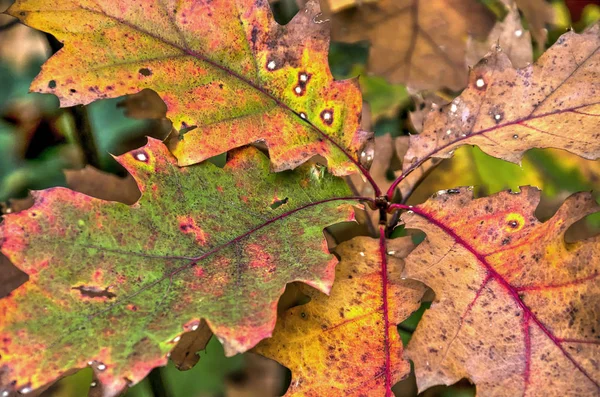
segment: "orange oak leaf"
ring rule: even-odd
[[[579,193],[569,197],[553,217],[542,224],[534,215],[540,199],[540,190],[524,186],[519,194],[503,192],[489,197],[473,200],[471,190],[464,188],[435,196],[402,217],[408,227],[422,229],[428,236],[407,258],[404,277],[419,280],[431,287],[436,295],[436,300],[425,314],[406,350],[406,356],[414,361],[418,387],[422,390],[437,384],[450,384],[467,377],[476,384],[478,394],[484,396],[598,396],[600,392],[600,259],[600,237],[574,242],[565,242],[565,232],[574,222],[600,209],[589,193]]]
[[[369,135],[360,130],[361,94],[356,80],[334,81],[328,66],[329,24],[319,19],[320,11],[318,2],[310,1],[287,26],[279,26],[273,18],[268,2],[259,0],[168,1],[158,0],[122,0],[117,3],[92,0],[19,0],[7,11],[28,25],[52,34],[64,43],[64,47],[46,63],[30,88],[34,91],[56,95],[63,106],[86,104],[101,98],[111,98],[148,89],[156,91],[167,106],[167,114],[178,133],[172,135],[169,146],[181,165],[193,164],[234,148],[257,141],[264,141],[270,149],[272,167],[277,171],[294,168],[315,154],[325,156],[334,175],[347,175],[356,169],[356,162],[349,161],[348,155],[354,159]]]
[[[408,237],[387,241],[387,254],[384,241],[366,237],[357,237],[339,245],[335,251],[342,258],[336,269],[336,280],[329,297],[313,289],[301,287],[311,299],[309,303],[289,309],[278,321],[273,337],[262,341],[253,351],[278,361],[292,370],[292,381],[286,396],[392,396],[391,386],[410,373],[410,364],[402,358],[402,344],[396,326],[417,309],[425,287],[417,281],[401,279],[403,259],[413,248],[412,240]]]
[[[403,83],[414,89],[436,89],[444,87],[456,90],[462,89],[468,83],[465,74],[468,68],[465,59],[467,37],[471,35],[483,40],[494,25],[495,17],[481,3],[475,0],[456,1],[448,0],[380,0],[374,3],[367,3],[332,15],[332,36],[335,41],[354,42],[368,39],[371,43],[369,67],[369,71],[388,77],[393,83]]]
[[[410,147],[405,157],[403,167],[405,173],[417,167],[429,157],[449,158],[458,146],[468,144],[477,145],[488,154],[517,164],[526,151],[532,148],[543,148],[552,147],[566,150],[588,159],[598,159],[600,155],[600,23],[582,34],[571,32],[565,34],[534,64],[521,69],[514,69],[505,53],[501,51],[491,53],[471,70],[469,86],[458,98],[427,117],[422,134],[411,136]]]

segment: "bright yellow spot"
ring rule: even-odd
[[[506,225],[505,226],[505,231],[510,232],[516,232],[521,230],[525,224],[525,220],[523,216],[521,214],[517,213],[509,213],[505,218]]]

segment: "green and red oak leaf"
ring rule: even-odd
[[[322,228],[353,218],[352,200],[341,199],[351,194],[343,180],[329,175],[318,165],[303,165],[293,172],[269,173],[269,158],[252,147],[233,151],[223,170],[208,162],[184,168],[177,167],[176,160],[159,140],[149,139],[147,146],[116,158],[137,180],[142,196],[133,206],[100,200],[63,188],[56,188],[34,193],[35,203],[31,209],[6,216],[0,225],[1,251],[18,267],[29,275],[29,281],[0,302],[0,390],[37,388],[53,381],[69,370],[92,365],[107,395],[117,395],[127,384],[139,382],[154,367],[166,364],[168,354],[185,331],[195,330],[204,318],[230,354],[245,351],[270,335],[275,325],[277,301],[288,282],[302,281],[324,292],[331,288],[337,259],[328,252]]]
[[[600,22],[581,34],[567,32],[533,64],[521,69],[514,69],[506,54],[501,51],[490,53],[471,70],[468,86],[462,94],[450,103],[428,117],[420,134],[411,136],[409,149],[404,159],[403,168],[405,173],[412,171],[430,157],[449,158],[457,147],[468,144],[476,145],[488,154],[517,164],[526,151],[533,148],[557,148],[566,150],[588,159],[600,159]]]
[[[525,186],[519,194],[503,192],[489,197],[473,200],[471,190],[464,188],[437,195],[402,216],[407,227],[423,230],[428,237],[407,257],[403,276],[423,282],[435,291],[436,299],[419,324],[406,350],[406,356],[414,362],[419,391],[437,384],[451,384],[467,377],[476,384],[478,395],[487,396],[597,396],[600,391],[600,282],[600,236],[585,241],[565,242],[565,232],[575,222],[599,209],[589,193],[579,193],[569,197],[553,217],[542,224],[534,214],[540,199],[540,190]]]
[[[221,0],[205,1],[183,0],[122,0],[117,3],[92,0],[17,0],[8,12],[30,26],[52,34],[65,46],[47,62],[31,87],[32,91],[57,95],[63,107],[89,103],[99,99],[116,97],[149,89],[156,91],[167,106],[167,114],[178,131],[170,141],[170,147],[181,165],[189,165],[256,141],[264,141],[269,148],[273,170],[278,171],[294,168],[316,154],[324,155],[333,174],[345,175],[355,171],[357,155],[370,134],[360,130],[362,102],[357,80],[334,81],[328,66],[329,23],[319,19],[320,11],[317,0],[310,1],[288,25],[280,26],[274,20],[268,2],[263,0]]]
[[[417,281],[401,279],[404,258],[414,247],[411,238],[407,237],[387,241],[387,253],[384,238],[379,240],[368,237],[357,237],[339,245],[335,250],[341,259],[336,268],[336,280],[329,297],[310,288],[303,288],[303,292],[311,298],[310,303],[295,307],[282,314],[276,326],[273,337],[261,342],[253,351],[278,361],[292,370],[292,380],[286,396],[392,396],[391,387],[410,373],[410,364],[402,358],[402,344],[396,326],[417,309],[426,287]]]

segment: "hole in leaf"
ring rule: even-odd
[[[117,295],[107,290],[109,288],[102,289],[98,287],[94,286],[80,286],[71,288],[80,292],[81,296],[94,299],[95,298],[99,298],[114,299]]]
[[[287,204],[289,200],[287,196],[286,198],[285,198],[281,200],[275,200],[270,206],[270,208],[274,210],[282,206],[283,205]]]

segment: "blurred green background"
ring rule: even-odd
[[[125,173],[109,154],[119,154],[144,144],[145,136],[165,137],[170,130],[168,123],[126,117],[123,108],[118,106],[124,98],[99,101],[84,108],[60,109],[55,96],[27,93],[30,83],[40,70],[42,64],[58,46],[54,39],[17,23],[9,16],[0,16],[0,207],[7,212],[32,190],[66,185],[64,169],[80,169],[88,164],[117,175],[125,177]],[[532,150],[527,153],[521,166],[494,159],[475,147],[464,147],[456,151],[453,158],[442,162],[419,186],[409,202],[420,203],[437,190],[466,185],[475,185],[479,195],[486,195],[508,188],[517,190],[521,185],[535,185],[543,189],[544,198],[537,214],[542,219],[548,219],[567,196],[576,191],[593,190],[598,198],[600,187],[600,161],[587,161],[559,150]],[[249,354],[226,358],[219,343],[213,338],[203,352],[198,365],[189,371],[181,372],[172,365],[154,371],[148,379],[130,389],[126,395],[132,397],[173,396],[264,396],[282,394],[289,383],[291,373],[274,362]],[[368,43],[350,44],[332,43],[330,55],[331,70],[338,79],[360,76],[360,82],[370,114],[368,127],[379,136],[387,134],[397,137],[416,132],[409,114],[415,110],[415,102],[404,86],[388,84],[384,78],[369,75],[365,68],[369,50]],[[547,47],[571,26],[580,31],[600,18],[600,8],[595,1],[553,1],[553,6],[558,16],[554,26],[549,27]],[[91,370],[84,370],[61,381],[42,394],[48,396],[86,396],[93,381]],[[473,396],[475,388],[466,381],[449,388],[435,388],[423,394],[429,396]],[[572,231],[573,239],[600,231],[600,214],[595,214],[578,223]],[[298,10],[294,0],[281,0],[273,5],[278,22],[285,23]],[[403,340],[407,342],[427,304],[399,327]],[[416,396],[414,379],[410,378],[395,386],[397,396]],[[430,93],[450,99],[459,93]],[[481,0],[492,9],[499,5],[493,0]],[[0,10],[6,9],[10,1],[0,0]]]

